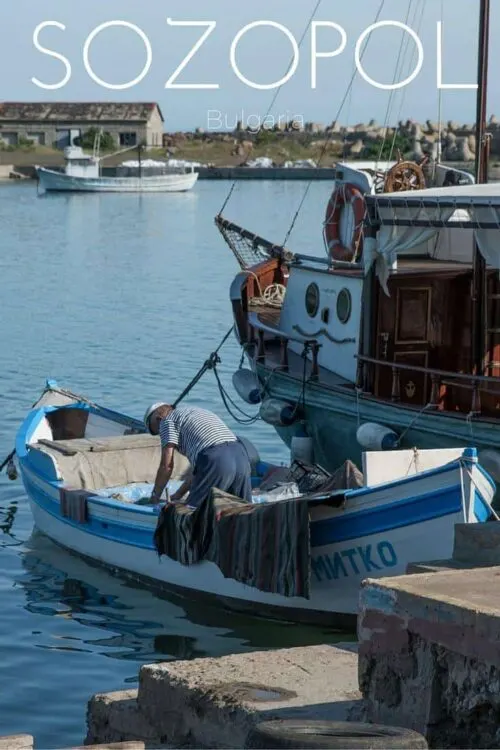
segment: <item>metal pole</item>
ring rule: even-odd
[[[478,88],[476,122],[476,161],[475,165],[476,179],[477,184],[484,184],[488,182],[488,167],[489,145],[486,132],[487,124],[487,97],[489,49],[490,13],[490,0],[480,0],[479,36],[478,47]],[[473,373],[482,375],[484,367],[484,357],[486,352],[487,304],[486,264],[476,241],[474,249],[473,278],[473,328],[472,333],[473,353]]]

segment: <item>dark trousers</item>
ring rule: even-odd
[[[198,454],[193,474],[193,480],[187,502],[189,506],[198,507],[209,494],[214,487],[247,501],[251,502],[252,493],[251,478],[251,469],[248,454],[243,444],[238,440],[217,445],[206,449]]]

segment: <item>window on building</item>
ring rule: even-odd
[[[28,132],[26,137],[27,139],[28,140],[32,142],[36,145],[40,145],[41,146],[45,145],[45,133],[43,132]]]
[[[137,132],[124,132],[120,134],[120,145],[125,147],[130,146],[137,146]]]
[[[16,132],[12,132],[0,131],[0,139],[5,145],[12,146],[16,146],[18,143],[18,135]]]

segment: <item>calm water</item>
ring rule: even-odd
[[[17,427],[49,376],[97,401],[140,418],[151,400],[175,398],[232,324],[227,289],[238,267],[212,221],[227,194],[229,183],[201,182],[190,195],[82,195],[37,197],[34,184],[0,184],[0,221],[2,244],[0,267],[2,379],[0,437],[0,462],[12,447]],[[32,520],[21,483],[0,475],[0,584],[3,602],[0,623],[0,655],[2,686],[0,693],[0,734],[24,732],[34,734],[38,747],[58,748],[80,743],[84,738],[86,701],[94,692],[118,690],[136,683],[140,664],[159,660],[180,659],[334,640],[333,633],[261,622],[191,605],[183,600],[155,597],[75,558],[32,531]],[[273,240],[282,242],[307,185],[301,183],[240,183],[224,215]],[[326,183],[313,184],[288,246],[301,252],[322,254],[322,218],[331,187]],[[271,428],[259,423],[238,430],[257,444],[262,456],[281,462],[288,456]],[[212,374],[207,374],[188,399],[214,410],[235,427],[223,408]],[[228,387],[240,353],[232,339],[222,350],[221,374]]]

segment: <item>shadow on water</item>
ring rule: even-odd
[[[26,599],[25,608],[32,614],[63,617],[80,625],[104,631],[102,638],[88,640],[80,628],[71,647],[89,648],[112,658],[133,660],[141,663],[174,659],[189,659],[207,655],[216,656],[228,653],[280,647],[288,647],[349,640],[353,637],[339,634],[329,630],[263,620],[230,613],[214,606],[199,605],[179,596],[153,593],[137,584],[124,581],[101,568],[93,565],[60,548],[36,530],[26,544],[22,559],[23,575],[17,579],[17,585],[22,587]]]

